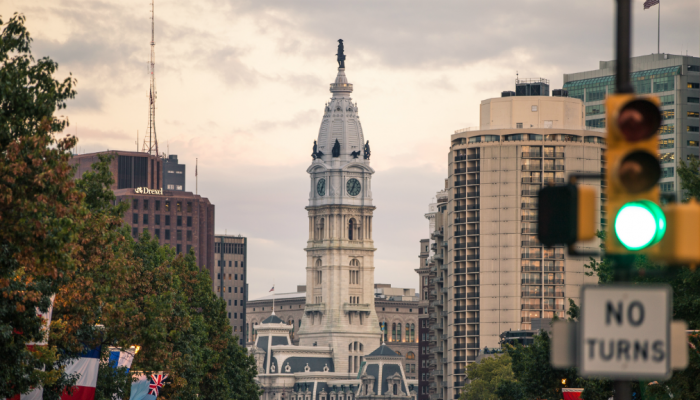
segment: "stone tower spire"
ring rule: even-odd
[[[371,181],[374,170],[370,167],[369,146],[365,147],[357,106],[350,97],[352,87],[345,75],[343,45],[339,40],[338,59],[340,67],[334,83],[329,87],[333,97],[326,106],[311,165],[307,170],[310,176],[310,197],[307,209],[309,217],[309,238],[307,244],[307,279],[306,306],[302,323],[299,331],[300,345],[333,346],[335,371],[356,375],[363,356],[380,345],[381,334],[374,304],[374,245],[372,237],[372,221],[374,208],[372,204]]]

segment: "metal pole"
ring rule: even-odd
[[[631,400],[631,381],[614,381],[614,400]]]
[[[630,84],[631,26],[631,0],[617,0],[617,15],[616,38],[616,93],[632,93],[633,89]]]
[[[657,31],[657,53],[660,54],[660,3],[659,1],[658,8],[658,12]]]

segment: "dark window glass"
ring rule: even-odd
[[[235,294],[236,293],[238,293],[238,289],[236,286],[234,289]]]
[[[149,214],[143,214],[143,222],[144,224],[148,224],[149,222]]]
[[[155,210],[158,211],[160,210],[160,202],[161,201],[157,200],[155,202]]]
[[[182,212],[182,202],[176,202],[176,211],[178,212]]]
[[[192,218],[193,217],[189,216],[187,218],[187,225],[188,227],[192,227]]]
[[[177,219],[177,226],[182,226],[182,216],[178,216],[176,217]]]
[[[192,245],[187,245],[187,253],[189,253],[192,248]]]
[[[192,212],[192,202],[188,202],[187,205],[187,212],[190,213]]]
[[[132,171],[133,157],[129,156],[119,156],[117,170],[118,168],[118,189],[129,188],[133,188],[132,181]]]
[[[176,245],[176,250],[177,254],[180,254],[182,251],[182,246],[179,244]]]
[[[134,239],[138,238],[138,228],[132,228],[132,235]]]
[[[166,240],[170,240],[171,238],[171,231],[169,230],[165,230],[165,238]]]
[[[169,215],[165,215],[165,224],[166,226],[170,226],[170,217]]]
[[[134,209],[138,209],[138,203],[139,203],[138,199],[133,199],[132,202],[132,208]]]
[[[219,273],[217,273],[217,279],[221,279],[221,274]]]
[[[165,211],[170,211],[170,201],[166,201],[165,204]]]
[[[133,168],[134,174],[134,187],[148,187],[148,174],[147,176],[148,162],[147,157],[134,157],[133,160],[134,164]]]
[[[231,293],[232,292],[231,288],[232,289],[229,285],[228,290],[228,292]]]
[[[238,274],[234,274],[235,281],[236,280],[238,280]]]
[[[160,239],[160,229],[155,229],[155,236]]]
[[[155,223],[156,225],[160,225],[160,215],[158,214],[159,215],[155,215]]]
[[[232,262],[230,260],[228,264],[230,264],[227,266],[231,267],[232,266]]]
[[[187,236],[186,236],[188,241],[191,241],[192,239],[192,231],[188,230],[187,232]]]
[[[149,207],[149,200],[144,200],[143,203],[143,207],[146,211]]]
[[[235,267],[238,267],[238,261],[235,261]]]
[[[138,218],[138,214],[136,213],[135,212],[132,216],[132,223],[134,224],[138,224],[139,220]]]
[[[700,103],[700,98],[696,97],[688,97],[687,100],[688,103]]]
[[[178,240],[182,240],[182,232],[181,230],[177,230],[177,235],[176,239]]]

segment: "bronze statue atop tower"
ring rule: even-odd
[[[340,39],[338,40],[339,44],[338,47],[337,60],[339,64],[339,68],[345,68],[345,64],[344,64],[346,57],[344,54],[344,48],[343,41],[344,40]]]

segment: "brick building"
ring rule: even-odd
[[[80,178],[86,172],[91,171],[91,165],[99,160],[99,154],[109,154],[114,155],[109,168],[116,180],[111,187],[118,201],[126,202],[130,205],[124,216],[124,221],[131,226],[132,235],[135,239],[145,232],[157,237],[161,245],[168,244],[179,253],[193,249],[199,266],[208,269],[213,283],[215,279],[214,242],[214,223],[215,209],[208,199],[190,192],[162,190],[162,161],[160,157],[139,152],[117,151],[105,152],[74,155],[69,164],[77,166],[75,178]]]

